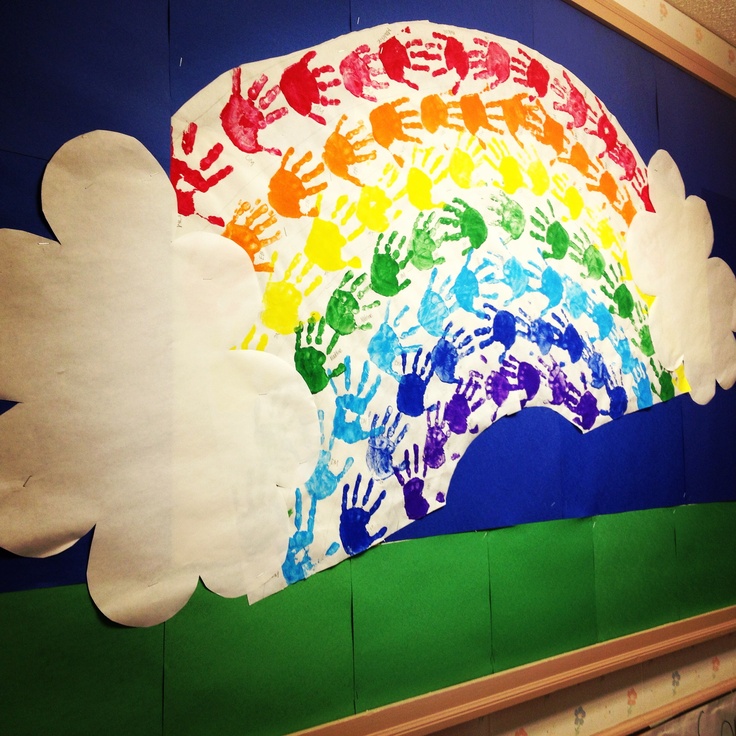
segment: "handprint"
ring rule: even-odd
[[[351,392],[352,379],[351,370],[351,357],[347,356],[344,362],[345,367],[344,376],[344,392],[340,393],[334,381],[329,382],[335,394],[335,416],[333,422],[333,433],[335,437],[350,445],[363,440],[382,430],[374,425],[368,431],[362,428],[362,418],[380,386],[381,380],[380,374],[370,387],[367,386],[370,372],[370,361],[364,362],[359,382],[355,392]]]
[[[422,98],[420,105],[420,113],[422,125],[428,132],[433,134],[441,128],[445,128],[460,131],[464,128],[455,120],[460,121],[461,117],[460,113],[452,111],[448,103],[444,101],[440,95],[436,94],[431,94]]]
[[[315,216],[304,246],[304,254],[310,264],[316,265],[324,271],[329,272],[339,271],[347,267],[358,268],[362,265],[360,259],[357,255],[345,260],[342,256],[342,250],[348,241],[341,231],[337,223],[323,219]]]
[[[435,253],[441,246],[443,241],[441,237],[437,235],[437,224],[434,220],[436,214],[432,211],[429,215],[425,216],[420,212],[412,228],[412,237],[409,250],[411,263],[419,270],[428,270],[444,262],[444,257],[439,256],[435,257]]]
[[[469,430],[468,422],[470,415],[474,412],[484,403],[485,399],[482,395],[474,400],[475,395],[481,388],[480,380],[481,376],[477,371],[470,371],[468,378],[458,380],[455,392],[449,401],[445,404],[444,418],[451,433],[460,435],[466,433],[468,429],[472,435],[478,432],[478,425]]]
[[[332,471],[332,452],[336,437],[334,426],[325,450],[324,411],[319,408],[318,415],[320,426],[320,451],[317,463],[314,470],[305,483],[305,489],[314,500],[322,500],[332,495],[345,475],[352,466],[354,461],[354,457],[348,457],[340,471],[336,473]]]
[[[334,330],[336,335],[345,336],[351,334],[357,329],[362,330],[369,329],[373,326],[369,323],[357,324],[356,317],[362,311],[369,310],[378,305],[378,301],[362,306],[360,302],[368,289],[368,285],[361,288],[367,277],[365,272],[356,276],[352,271],[347,270],[340,283],[330,297],[326,307],[325,318],[328,325]]]
[[[365,508],[369,501],[372,494],[374,482],[372,477],[369,482],[358,506],[358,498],[359,490],[362,480],[362,475],[358,472],[353,488],[350,500],[351,505],[348,507],[348,494],[350,487],[349,482],[343,486],[342,503],[339,525],[339,534],[345,552],[349,555],[355,555],[367,549],[375,542],[384,537],[387,531],[386,525],[382,527],[373,535],[366,529],[372,518],[387,495],[384,488],[369,509]]]
[[[584,278],[588,278],[598,280],[603,276],[606,268],[606,262],[597,245],[591,242],[585,230],[578,233],[574,233],[570,245],[569,255],[572,260],[584,266],[586,270],[580,275]]]
[[[409,97],[403,97],[388,103],[384,103],[372,109],[369,116],[373,138],[378,144],[388,150],[395,141],[400,141],[414,143],[421,143],[421,139],[406,132],[422,128],[421,122],[414,119],[419,117],[418,112],[412,109],[401,110],[397,109],[409,101]],[[399,165],[403,165],[402,157],[396,157]]]
[[[511,155],[507,143],[500,139],[494,138],[489,145],[489,153],[488,160],[491,166],[501,174],[501,182],[494,182],[495,185],[499,187],[507,194],[513,194],[519,189],[525,186],[525,182],[520,163],[517,157]]]
[[[563,70],[564,83],[557,78],[553,80],[551,87],[555,93],[563,102],[553,102],[554,109],[569,114],[571,118],[567,125],[568,130],[574,128],[580,128],[587,122],[590,111],[591,111],[583,94],[575,85],[570,78],[566,70]]]
[[[472,40],[479,48],[470,50],[468,54],[470,61],[470,67],[473,71],[473,79],[489,80],[489,89],[493,89],[508,79],[511,72],[511,60],[507,51],[497,42],[476,37]]]
[[[518,240],[524,232],[526,225],[526,218],[523,210],[520,204],[506,195],[502,190],[501,192],[491,194],[489,208],[498,218],[490,224],[500,227],[507,233],[508,237],[504,244],[508,244],[511,240]]]
[[[558,220],[554,219],[555,215],[552,204],[548,199],[549,216],[539,207],[535,207],[535,215],[530,215],[530,220],[535,229],[530,231],[530,235],[537,240],[547,244],[551,249],[542,253],[543,258],[561,260],[566,256],[571,241],[568,232]]]
[[[595,97],[600,112],[590,110],[590,120],[595,123],[595,129],[586,129],[586,132],[601,139],[605,146],[604,151],[599,154],[599,159],[606,155],[610,160],[620,166],[625,171],[620,179],[632,180],[637,170],[637,164],[636,159],[630,148],[619,140],[617,130],[606,113],[600,100]]]
[[[536,58],[532,58],[525,50],[520,47],[518,49],[519,57],[512,57],[511,62],[511,70],[520,76],[513,77],[513,81],[524,86],[534,89],[538,97],[544,97],[547,92],[550,77],[549,73],[546,69]]]
[[[376,78],[386,73],[372,66],[378,58],[378,53],[372,53],[368,45],[362,44],[348,54],[340,63],[339,70],[342,76],[344,87],[356,97],[376,103],[378,99],[368,91],[373,90],[385,89],[389,86],[388,82]]]
[[[297,253],[290,263],[281,279],[277,279],[275,272],[270,275],[263,292],[261,320],[265,326],[281,334],[291,334],[299,321],[299,309],[304,297],[312,293],[321,282],[321,276],[317,276],[305,287],[299,286],[311,268],[311,264],[307,262],[297,274],[292,284],[291,278],[302,259],[302,254]],[[273,272],[279,255],[274,253],[271,260],[269,270]]]
[[[452,204],[446,204],[442,209],[449,214],[439,217],[439,223],[458,229],[453,233],[443,233],[441,242],[450,241],[458,241],[466,237],[470,245],[461,252],[465,256],[472,250],[480,248],[486,241],[488,234],[487,226],[480,213],[463,200],[455,197]]]
[[[401,470],[397,468],[394,473],[403,490],[404,502],[404,507],[407,518],[414,520],[424,517],[429,512],[429,504],[423,495],[424,491],[426,471],[427,467],[425,463],[421,477],[418,475],[419,469],[419,448],[416,442],[413,446],[413,465],[410,460],[409,450],[405,450],[405,458]]]
[[[278,230],[270,236],[263,236],[264,232],[275,225],[277,221],[274,212],[264,203],[257,199],[254,204],[246,201],[241,202],[228,223],[226,223],[223,235],[231,239],[243,248],[249,256],[254,266],[254,270],[269,272],[273,271],[273,263],[260,261],[256,264],[256,259],[261,251],[278,240],[282,233]],[[244,221],[237,222],[244,215]]]
[[[503,134],[503,131],[497,126],[490,122],[491,117],[488,113],[489,105],[484,103],[477,93],[462,96],[459,102],[453,102],[448,105],[451,107],[459,107],[462,117],[463,123],[465,127],[471,135],[476,136],[481,129],[487,130],[492,133]],[[484,148],[485,144],[479,137],[478,141]]]
[[[402,258],[402,251],[407,237],[403,236],[395,243],[398,233],[393,231],[381,248],[383,233],[379,234],[374,250],[370,273],[371,273],[370,284],[371,289],[380,295],[390,297],[395,296],[412,282],[407,277],[399,284],[399,274],[409,261],[411,257],[410,251]]]
[[[327,354],[321,349],[325,325],[324,316],[319,320],[311,316],[307,322],[307,332],[304,336],[304,324],[300,321],[295,330],[295,342],[294,363],[295,367],[306,383],[312,394],[318,393],[324,389],[332,379],[342,374],[345,370],[345,366],[342,362],[333,370],[325,369]]]
[[[341,132],[341,127],[347,119],[347,115],[342,115],[339,120],[334,131],[326,140],[322,158],[328,169],[337,176],[358,186],[363,186],[362,182],[349,172],[349,167],[367,161],[375,159],[377,152],[359,153],[360,149],[364,148],[372,142],[368,136],[360,137],[364,130],[363,124],[359,124],[351,130],[344,133]]]
[[[314,565],[309,554],[308,548],[314,540],[314,527],[316,508],[316,499],[312,496],[308,517],[306,530],[302,528],[303,520],[303,502],[301,489],[297,488],[295,492],[294,522],[295,531],[289,539],[286,557],[281,568],[285,580],[289,584],[305,579],[309,570],[313,569]]]
[[[174,142],[172,136],[170,168],[170,179],[176,193],[178,214],[186,216],[197,214],[213,224],[223,226],[225,221],[217,215],[202,215],[197,212],[194,199],[197,192],[206,192],[233,172],[233,167],[228,165],[216,170],[208,176],[204,175],[214,164],[222,153],[223,147],[221,143],[215,143],[198,163],[198,168],[193,168],[182,158],[177,158],[174,154]],[[198,126],[192,121],[182,133],[181,142],[182,153],[187,157],[193,153]],[[183,183],[192,188],[183,189]]]
[[[567,209],[569,213],[570,219],[575,220],[579,218],[584,208],[584,202],[582,197],[579,192],[577,187],[570,185],[567,176],[560,174],[553,177],[554,188],[552,192],[553,196],[561,202]]]
[[[471,335],[465,333],[465,329],[461,327],[449,336],[452,326],[452,322],[448,322],[444,329],[443,334],[433,348],[430,354],[432,365],[437,376],[443,383],[455,383],[459,380],[455,375],[455,370],[460,359],[474,352],[475,346],[471,344],[473,339]]]
[[[603,273],[605,283],[601,285],[600,291],[614,303],[610,308],[611,312],[616,314],[624,319],[632,319],[634,322],[636,302],[624,280],[624,273],[623,266],[619,263],[617,264],[611,264],[607,270]]]
[[[414,326],[398,335],[396,331],[402,318],[408,311],[409,307],[405,305],[389,325],[389,316],[390,302],[386,309],[384,320],[368,344],[367,351],[371,361],[382,371],[399,381],[401,376],[393,367],[394,362],[402,354],[419,349],[422,345],[402,345],[400,339],[406,339],[417,331],[418,327]]]
[[[601,170],[601,165],[597,160],[591,159],[585,147],[579,142],[574,142],[566,156],[559,154],[557,158],[558,163],[564,163],[568,164],[574,168],[584,177],[590,179],[595,179],[595,173]]]
[[[426,410],[427,431],[423,453],[423,460],[425,467],[438,469],[446,463],[445,447],[451,435],[449,425],[444,418],[440,420],[440,408],[438,404],[430,407]]]
[[[396,405],[399,411],[408,416],[416,417],[421,415],[425,410],[424,402],[427,386],[434,372],[434,366],[431,361],[431,354],[427,353],[421,366],[420,360],[423,349],[421,348],[416,353],[410,369],[407,365],[407,354],[402,352],[402,368],[403,374],[399,382]]]
[[[320,162],[312,170],[300,175],[300,169],[313,158],[310,150],[289,169],[286,168],[288,160],[296,150],[291,146],[284,155],[280,166],[269,182],[268,200],[271,205],[278,213],[285,217],[298,218],[303,216],[316,217],[319,213],[316,207],[310,208],[306,213],[301,210],[301,202],[308,197],[316,194],[327,187],[327,182],[322,182],[310,187],[305,185],[324,171],[324,164]]]
[[[513,346],[517,337],[517,324],[515,316],[506,310],[499,310],[491,303],[484,303],[485,312],[482,318],[493,323],[489,326],[484,326],[474,329],[474,335],[484,338],[478,344],[479,349],[483,349],[498,341],[503,347],[503,356]]]
[[[430,54],[425,51],[415,51],[414,47],[423,45],[421,39],[410,40],[405,46],[396,36],[391,36],[379,46],[378,56],[389,78],[396,82],[405,84],[414,90],[418,90],[418,85],[406,78],[406,71],[428,71],[429,67],[425,64],[420,64],[413,60],[417,58],[441,59],[438,54]]]
[[[455,306],[469,313],[482,317],[483,313],[475,308],[475,300],[482,297],[486,301],[497,298],[496,292],[481,293],[481,285],[495,282],[494,273],[488,271],[494,267],[492,261],[488,258],[484,258],[476,268],[471,268],[470,261],[473,254],[472,250],[467,253],[465,261],[451,287],[450,292],[455,300]]]
[[[402,441],[408,430],[408,422],[396,434],[402,419],[402,414],[398,411],[392,423],[390,420],[392,408],[388,407],[379,426],[379,415],[375,413],[372,420],[366,456],[366,462],[374,478],[381,480],[391,476],[395,469],[393,461],[393,455],[397,447]]]
[[[289,112],[283,107],[264,114],[278,96],[279,88],[275,86],[263,93],[269,78],[265,74],[255,80],[248,90],[246,99],[241,94],[241,81],[242,69],[238,67],[232,70],[232,91],[229,99],[220,114],[220,118],[223,129],[230,140],[240,151],[251,154],[262,151],[281,156],[280,149],[264,147],[258,140],[259,132]]]
[[[325,118],[312,111],[313,105],[320,104],[326,106],[339,104],[339,100],[335,98],[329,98],[323,93],[341,82],[336,78],[324,82],[318,79],[325,74],[334,72],[334,68],[328,65],[314,69],[308,67],[309,62],[318,54],[314,49],[304,55],[299,61],[287,67],[281,76],[280,85],[281,91],[290,107],[302,116],[308,117],[323,125],[327,124]]]
[[[521,408],[536,397],[540,387],[541,379],[539,370],[529,363],[524,361],[520,361],[515,357],[510,355],[503,360],[499,371],[492,371],[486,379],[485,386],[486,397],[491,400],[499,407],[503,405],[512,391],[524,392],[519,402]]]
[[[433,77],[441,76],[453,70],[459,77],[452,88],[452,95],[457,94],[460,84],[467,76],[470,66],[470,58],[469,54],[459,40],[453,36],[449,36],[438,32],[433,32],[433,37],[440,40],[444,41],[443,56],[444,56],[445,66],[435,70],[431,73]]]

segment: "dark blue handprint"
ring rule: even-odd
[[[442,335],[432,350],[430,356],[436,374],[443,383],[456,383],[455,370],[460,359],[474,352],[475,346],[471,344],[473,339],[471,335],[465,334],[465,330],[461,327],[448,338],[448,335],[453,325],[450,321],[445,327]]]
[[[359,488],[363,477],[358,473],[353,487],[349,507],[348,502],[349,482],[343,486],[342,503],[342,510],[340,515],[339,532],[343,548],[348,555],[355,555],[367,549],[376,541],[384,537],[387,531],[387,527],[383,526],[374,534],[370,534],[367,527],[373,516],[379,508],[386,495],[385,488],[378,496],[371,507],[366,510],[373,488],[374,481],[371,477],[368,483],[359,506],[358,501]]]
[[[479,343],[479,348],[483,349],[498,341],[504,348],[503,355],[513,345],[517,337],[517,325],[515,316],[511,313],[505,310],[498,310],[492,303],[484,303],[485,308],[484,319],[493,323],[489,326],[484,326],[475,329],[474,334],[483,338]]]
[[[423,350],[420,348],[415,354],[411,370],[407,373],[407,354],[402,352],[402,366],[403,374],[400,380],[397,395],[397,407],[400,412],[409,416],[416,417],[421,415],[425,411],[424,400],[427,386],[434,372],[434,367],[430,360],[431,355],[427,354],[422,365],[418,364]]]

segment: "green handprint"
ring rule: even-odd
[[[361,307],[360,302],[368,287],[360,288],[368,276],[364,273],[355,276],[349,269],[345,274],[340,284],[330,297],[326,308],[325,319],[327,324],[339,335],[343,336],[351,334],[357,329],[369,329],[373,326],[369,323],[358,325],[355,316],[362,310],[371,309],[380,303],[376,302]]]
[[[524,231],[526,226],[526,218],[523,210],[519,204],[503,192],[499,190],[498,194],[491,194],[490,198],[492,203],[489,209],[499,217],[493,224],[501,227],[509,236],[509,240],[516,240],[520,238]]]
[[[399,233],[393,231],[384,245],[383,250],[380,249],[383,233],[379,234],[374,250],[373,259],[371,265],[371,278],[370,285],[373,291],[383,296],[392,297],[408,286],[411,282],[408,278],[399,283],[398,276],[400,272],[407,264],[412,255],[408,254],[400,261],[401,251],[405,244],[406,237],[402,236],[395,248],[394,242]]]
[[[435,253],[442,244],[442,240],[435,237],[437,225],[434,221],[435,212],[431,212],[426,218],[421,212],[417,218],[412,229],[412,238],[410,248],[410,261],[419,270],[428,270],[445,261],[443,257],[435,257]]]
[[[453,198],[454,204],[445,204],[443,210],[451,215],[439,217],[440,223],[457,228],[456,232],[450,234],[446,233],[442,237],[442,241],[456,241],[465,238],[470,242],[470,246],[462,251],[463,256],[467,254],[470,250],[477,249],[486,241],[488,234],[487,226],[480,213],[460,198]]]
[[[675,391],[671,373],[664,369],[661,365],[658,370],[653,358],[650,359],[650,363],[659,383],[659,389],[653,384],[651,384],[653,391],[659,396],[662,401],[666,401],[674,397]]]
[[[322,345],[325,326],[325,317],[319,319],[315,316],[308,318],[306,335],[304,335],[304,323],[300,321],[295,329],[296,340],[295,344],[294,361],[295,367],[306,383],[313,395],[321,391],[328,385],[331,378],[341,375],[345,370],[345,366],[342,362],[332,371],[326,370],[324,366],[328,355],[316,347]],[[326,353],[330,353],[330,347]],[[336,342],[334,337],[332,343]]]
[[[602,273],[606,283],[600,287],[602,293],[614,302],[614,306],[609,307],[610,312],[616,314],[625,319],[633,319],[636,303],[628,287],[624,282],[624,273],[622,264],[611,264],[608,270]]]
[[[591,278],[597,281],[602,277],[606,267],[606,263],[604,258],[597,245],[591,242],[586,232],[581,230],[581,234],[575,233],[570,244],[570,258],[574,261],[582,265],[586,268],[586,273],[580,274],[585,278]]]
[[[543,259],[549,258],[559,260],[563,259],[566,255],[571,242],[570,237],[567,231],[560,222],[555,219],[554,210],[551,201],[547,201],[552,221],[540,207],[535,207],[536,218],[533,214],[530,219],[536,229],[530,232],[531,236],[541,242],[544,242],[552,248],[549,252],[542,252]]]

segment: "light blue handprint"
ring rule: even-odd
[[[377,376],[371,387],[367,387],[370,370],[370,361],[365,361],[356,391],[352,394],[351,389],[352,378],[351,373],[351,359],[349,355],[344,360],[346,369],[344,373],[344,393],[340,393],[334,381],[330,382],[336,396],[335,403],[335,414],[333,422],[333,433],[335,437],[347,443],[352,444],[363,440],[371,436],[371,432],[378,429],[364,430],[362,424],[362,419],[381,382],[381,376]]]
[[[404,352],[417,350],[421,345],[403,345],[400,340],[409,338],[419,330],[418,325],[397,334],[401,320],[410,308],[405,305],[393,320],[389,319],[390,303],[386,309],[385,317],[379,328],[368,344],[367,351],[371,362],[383,372],[399,381],[401,376],[394,368],[394,363]]]

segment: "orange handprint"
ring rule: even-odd
[[[269,272],[273,270],[273,265],[269,262],[262,262],[256,263],[256,256],[266,246],[270,245],[281,237],[281,231],[276,231],[273,235],[262,237],[263,232],[277,223],[274,212],[266,204],[257,199],[253,205],[248,201],[241,202],[230,220],[225,226],[223,235],[231,239],[243,248],[249,256],[254,265],[254,270]],[[244,222],[239,223],[237,219],[246,214]]]
[[[311,170],[299,176],[299,170],[313,158],[310,150],[289,169],[285,168],[288,161],[296,150],[291,146],[284,155],[280,167],[270,180],[268,197],[269,202],[276,212],[286,217],[298,218],[303,216],[316,217],[319,213],[316,207],[310,208],[306,213],[301,210],[301,201],[327,188],[327,183],[323,182],[311,187],[304,186],[324,171],[324,164],[320,162]]]
[[[411,109],[399,111],[400,106],[409,101],[409,97],[402,97],[390,103],[385,103],[378,106],[371,111],[369,116],[373,137],[377,143],[388,150],[395,141],[421,143],[420,139],[415,136],[409,135],[406,131],[413,129],[418,129],[422,127],[421,123],[411,119],[418,117],[418,111]],[[398,163],[403,166],[403,159],[396,157]]]
[[[361,154],[357,152],[361,149],[370,144],[371,140],[367,135],[362,138],[357,137],[365,130],[362,124],[345,133],[341,133],[341,127],[347,119],[347,115],[342,115],[334,131],[326,141],[322,158],[328,169],[337,176],[359,186],[363,186],[362,182],[349,172],[349,166],[375,159],[376,151],[371,151]]]

